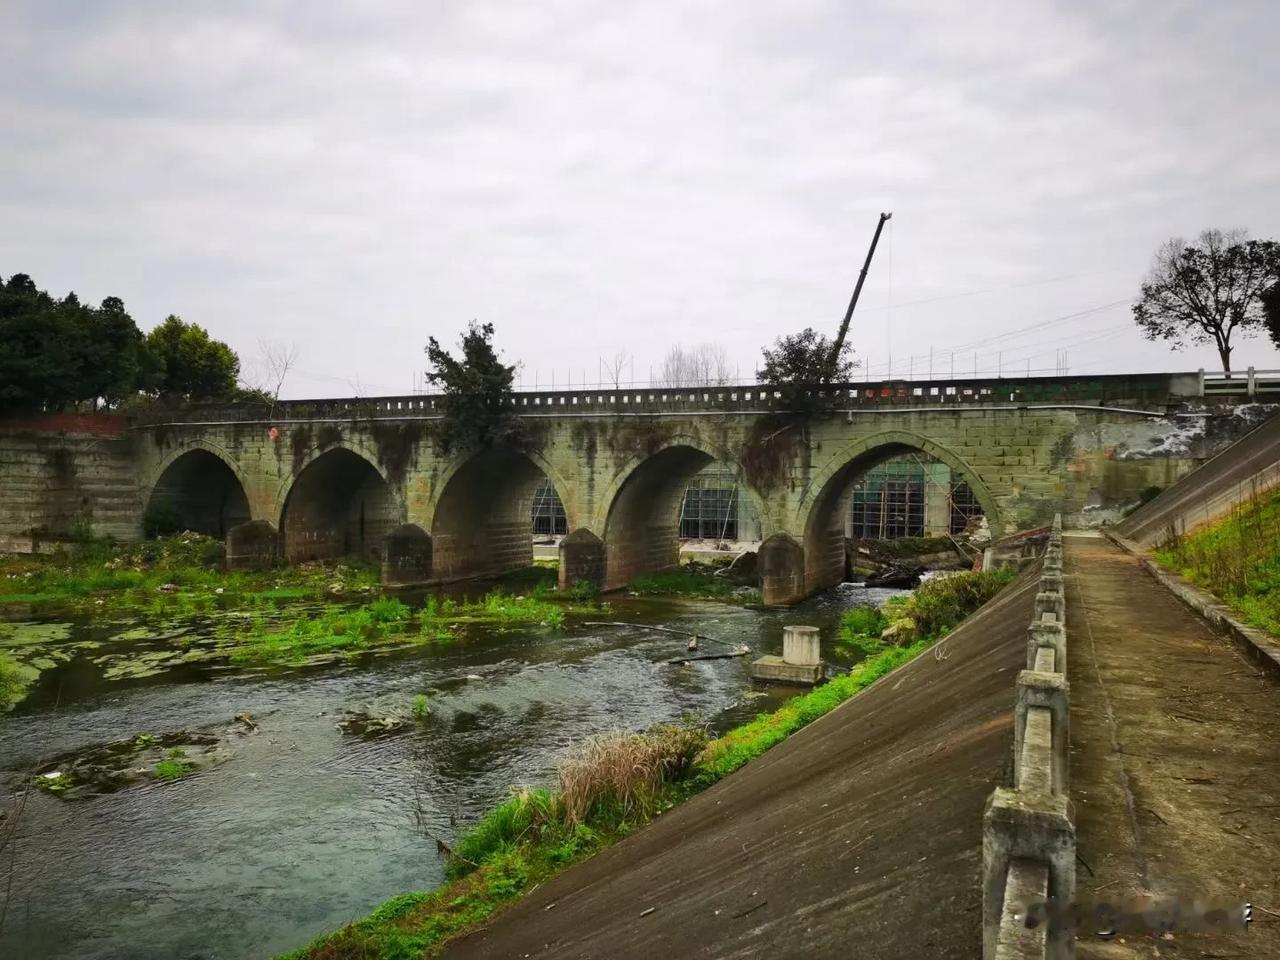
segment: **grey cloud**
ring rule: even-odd
[[[301,342],[302,368],[318,377],[289,384],[292,394],[343,392],[354,378],[375,390],[408,390],[428,333],[450,339],[473,317],[496,322],[505,350],[545,381],[553,370],[593,373],[597,357],[629,347],[642,377],[673,342],[722,341],[745,374],[767,340],[804,325],[837,323],[879,209],[896,210],[854,326],[854,343],[880,374],[893,351],[895,373],[970,342],[1133,295],[1158,242],[1220,223],[1280,236],[1280,200],[1273,171],[1280,125],[1269,96],[1279,78],[1271,49],[1280,15],[1265,4],[1028,3],[828,2],[623,5],[584,1],[543,5],[439,3],[16,4],[0,36],[0,218],[0,274],[22,269],[53,289],[122,297],[145,326],[174,310],[207,326],[251,358],[262,335]],[[1082,371],[1213,365],[1204,351],[1175,356],[1136,337],[1122,307],[993,344],[980,361],[1051,365],[1065,345]],[[1239,356],[1280,367],[1275,351],[1255,340]]]

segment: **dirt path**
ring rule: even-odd
[[[945,641],[940,657],[928,652],[756,761],[628,839],[533,892],[486,929],[456,943],[444,955],[450,958],[642,958],[648,960],[703,958],[971,958],[980,952],[981,815],[993,786],[1009,776],[1014,675],[1023,664],[1034,580],[1028,576]]]
[[[1064,548],[1069,639],[1068,676],[1071,687],[1072,799],[1075,804],[1078,842],[1078,899],[1092,902],[1147,894],[1183,900],[1215,898],[1254,902],[1256,922],[1247,934],[1177,934],[1158,939],[1126,937],[1126,942],[1080,941],[1079,957],[1145,957],[1280,958],[1280,685],[1253,666],[1228,641],[1221,639],[1143,569],[1136,559],[1105,539],[1067,536]]]

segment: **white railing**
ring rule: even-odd
[[[1247,397],[1280,394],[1280,370],[1259,370],[1251,366],[1243,372],[1238,371],[1226,372],[1199,370],[1200,396],[1243,395]]]

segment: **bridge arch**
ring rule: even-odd
[[[978,501],[993,531],[1004,530],[999,503],[974,468],[951,450],[921,435],[905,431],[885,431],[847,444],[824,461],[801,493],[798,515],[803,536],[806,593],[821,589],[843,580],[844,564],[844,525],[851,489],[858,477],[881,462],[905,453],[921,453],[948,466],[953,475],[966,483]]]
[[[698,472],[715,461],[735,463],[737,459],[733,454],[693,435],[672,435],[657,443],[648,445],[625,463],[616,473],[600,499],[595,527],[603,532],[603,590],[623,588],[636,575],[678,567],[680,507],[689,482]],[[757,491],[744,478],[740,485],[763,523],[768,523],[765,506]]]
[[[145,487],[147,492],[143,516],[144,533],[149,536],[190,530],[223,539],[231,528],[251,520],[251,510],[246,491],[245,479],[234,458],[220,446],[203,440],[197,440],[185,444],[167,455],[155,469]]]
[[[283,486],[277,499],[278,528],[281,534],[285,559],[290,562],[332,558],[355,554],[379,559],[385,536],[405,519],[405,508],[395,486],[377,459],[344,442],[314,450],[302,461],[289,483]]]
[[[433,559],[433,579],[473,579],[489,577],[532,564],[533,531],[532,512],[536,493],[549,483],[563,503],[570,531],[579,523],[574,499],[565,497],[569,485],[541,454],[501,444],[455,458],[442,478],[430,522]]]

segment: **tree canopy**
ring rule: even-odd
[[[116,403],[139,390],[147,364],[142,335],[118,298],[107,297],[98,308],[81,303],[74,292],[59,300],[40,290],[27,274],[14,274],[0,286],[0,409],[15,412],[58,411],[77,403],[102,401]]]
[[[146,335],[146,345],[156,364],[154,388],[163,398],[194,401],[229,399],[235,395],[240,366],[239,357],[224,343],[212,339],[204,329],[193,323],[189,324],[176,315],[172,315]]]
[[[1280,279],[1263,294],[1262,303],[1266,326],[1275,345],[1280,348]]]
[[[801,333],[779,337],[772,347],[763,350],[764,363],[759,373],[760,381],[779,390],[788,408],[797,413],[812,413],[822,405],[819,398],[813,395],[813,389],[827,383],[847,382],[851,377],[855,364],[851,356],[851,345],[844,343],[832,367],[833,340],[806,327]]]
[[[172,316],[144,338],[119,297],[106,297],[98,307],[81,303],[74,292],[59,300],[40,289],[27,274],[15,274],[0,284],[0,411],[11,413],[56,412],[81,404],[114,406],[140,394],[160,394],[173,399],[192,400],[222,399],[235,396],[239,360],[227,345],[214,340],[201,328]]]
[[[1233,336],[1255,334],[1265,326],[1263,296],[1280,281],[1280,243],[1248,239],[1244,231],[1205,230],[1192,245],[1177,237],[1168,241],[1157,251],[1150,272],[1142,285],[1140,300],[1132,306],[1134,319],[1148,340],[1168,340],[1176,350],[1190,342],[1215,344],[1224,370],[1230,371]]]
[[[516,367],[502,363],[492,343],[494,328],[491,323],[479,324],[473,321],[460,341],[461,357],[457,359],[430,336],[426,351],[432,369],[426,373],[427,381],[442,388],[443,415],[440,439],[441,447],[447,451],[476,449],[502,442],[519,442],[522,438],[519,421],[511,406],[510,400]]]

